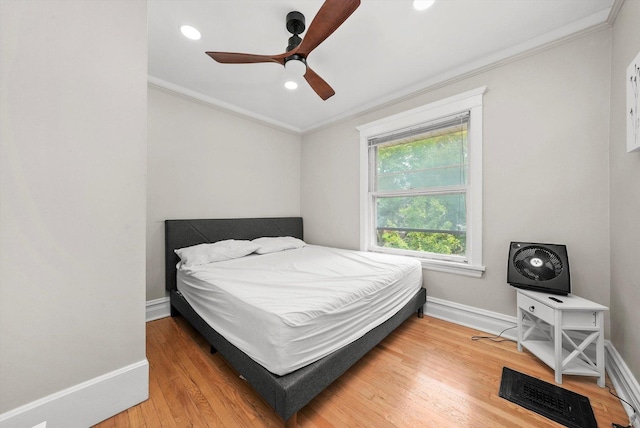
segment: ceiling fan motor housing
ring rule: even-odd
[[[305,29],[305,18],[303,14],[297,11],[293,11],[288,13],[286,19],[286,27],[289,32],[293,34],[288,40],[288,45],[286,51],[288,52],[296,48],[300,44],[302,40],[299,36]]]
[[[286,19],[286,27],[289,32],[295,35],[301,34],[305,29],[305,19],[304,15],[300,12],[296,11],[292,11],[287,14]]]

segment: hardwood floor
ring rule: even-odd
[[[518,353],[515,342],[472,341],[471,336],[484,333],[426,316],[422,319],[412,317],[298,413],[297,422],[300,427],[316,428],[339,427],[503,427],[556,427],[560,425],[510,402],[498,396],[502,367],[506,366],[549,382],[554,383],[553,371],[527,352]],[[150,365],[150,399],[99,424],[97,428],[143,427],[281,427],[283,422],[224,361],[218,354],[211,355],[204,339],[181,318],[166,318],[147,323],[147,355]],[[610,427],[612,422],[627,424],[628,418],[619,401],[604,388],[599,388],[592,377],[564,376],[562,387],[589,397],[599,427]]]

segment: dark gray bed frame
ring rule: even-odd
[[[265,236],[291,236],[303,239],[303,225],[301,217],[282,217],[277,218],[206,219],[192,220],[165,220],[165,242],[166,288],[170,292],[171,316],[182,315],[225,359],[256,391],[275,411],[283,420],[286,426],[296,426],[296,413],[413,314],[423,315],[423,306],[426,302],[426,290],[422,287],[407,304],[391,318],[352,343],[309,365],[283,376],[274,375],[229,342],[206,323],[192,308],[176,288],[176,264],[180,261],[173,250],[202,243],[210,243],[228,239],[242,239],[249,240]]]

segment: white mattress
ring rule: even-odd
[[[237,259],[186,268],[178,265],[177,288],[198,314],[212,327],[229,341],[274,374],[283,375],[309,364],[354,341],[395,314],[412,298],[422,285],[422,268],[420,262],[410,258],[308,245],[302,248],[263,255],[253,255]]]

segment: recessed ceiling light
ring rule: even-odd
[[[184,36],[192,40],[199,40],[201,37],[201,33],[195,28],[189,25],[183,25],[179,28]]]
[[[295,81],[293,81],[289,80],[284,83],[285,88],[290,89],[288,90],[293,90],[297,89],[298,85]]]
[[[427,9],[433,5],[435,1],[436,0],[413,0],[413,6],[415,10],[422,11]]]

